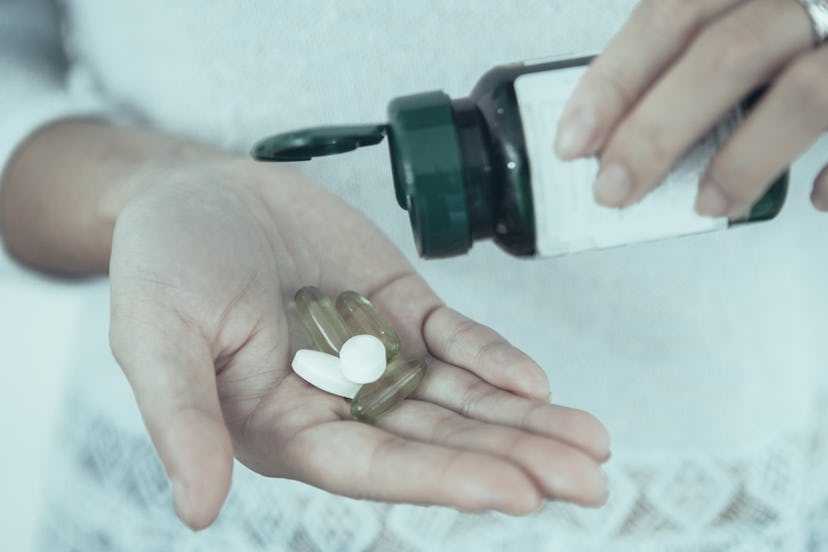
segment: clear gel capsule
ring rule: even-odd
[[[375,382],[362,386],[353,398],[350,409],[352,416],[356,419],[364,421],[373,422],[392,409],[411,394],[417,388],[424,376],[426,364],[424,359],[397,359],[389,364],[383,376]]]
[[[398,357],[400,349],[400,338],[389,322],[383,317],[372,303],[365,297],[354,291],[345,291],[336,298],[336,308],[346,323],[351,332],[355,335],[366,334],[375,336],[382,341],[386,351],[386,359],[388,363]]]
[[[338,355],[340,348],[348,338],[352,335],[345,322],[336,309],[331,299],[324,295],[316,286],[306,286],[299,290],[295,296],[296,311],[307,333],[317,350],[334,355]]]

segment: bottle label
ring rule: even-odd
[[[587,66],[524,74],[517,78],[514,85],[523,126],[530,167],[536,230],[537,255],[549,256],[647,241],[726,228],[729,222],[727,218],[713,219],[696,214],[693,207],[700,177],[720,145],[740,121],[742,111],[734,110],[687,153],[660,185],[640,202],[624,209],[615,209],[599,206],[593,198],[592,187],[598,168],[598,161],[594,158],[565,162],[558,159],[554,152],[554,142],[557,124],[567,101]]]

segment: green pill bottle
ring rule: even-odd
[[[755,95],[733,110],[684,156],[660,186],[641,202],[625,209],[607,209],[594,203],[592,185],[599,165],[595,158],[564,162],[555,157],[553,145],[557,123],[568,99],[592,57],[513,64],[493,68],[480,79],[467,98],[452,99],[441,90],[394,98],[388,106],[388,124],[311,128],[264,138],[253,147],[252,156],[261,161],[300,161],[380,143],[387,134],[397,202],[408,214],[419,254],[427,259],[465,254],[476,240],[492,239],[504,250],[516,256],[553,256],[721,229],[774,218],[785,204],[789,172],[785,171],[742,220],[714,219],[698,216],[693,208],[699,178],[716,151],[755,100]]]

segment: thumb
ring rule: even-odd
[[[176,512],[183,522],[195,530],[203,529],[214,521],[229,490],[232,469],[233,451],[230,437],[222,416],[217,393],[214,363],[209,348],[200,332],[169,312],[148,312],[136,313],[134,307],[126,317],[113,296],[110,336],[112,351],[130,383],[143,419],[169,478]],[[150,310],[143,306],[140,311]]]

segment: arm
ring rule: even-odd
[[[36,179],[26,174],[31,170],[29,146],[39,144],[49,146],[49,142],[40,140],[37,130],[55,119],[83,116],[100,116],[111,113],[104,100],[91,94],[73,94],[68,92],[65,85],[67,65],[60,38],[57,8],[50,0],[8,0],[0,3],[0,119],[0,183],[11,181],[8,201],[3,202],[4,208],[0,209],[0,232],[7,231],[6,241],[13,253],[23,255],[40,266],[48,266],[45,259],[36,259],[30,247],[42,247],[36,242],[23,244],[20,238],[33,230],[20,228],[21,218],[33,213],[32,197],[25,197],[27,192],[39,193],[35,190],[23,190],[22,186],[30,186]],[[41,171],[64,171],[78,160],[58,166],[59,158],[50,166],[44,165],[44,160],[53,158],[57,152],[52,151],[46,156],[39,154],[36,163],[43,164]],[[75,197],[69,197],[69,190],[64,189],[63,193],[53,196],[53,206]],[[57,215],[57,209],[42,211],[46,221]],[[23,148],[19,145],[34,134],[38,135]],[[60,224],[52,229],[65,231],[66,225]],[[40,224],[42,229],[50,228],[50,224]],[[13,157],[17,158],[13,164],[8,161]],[[58,245],[57,251],[65,251]],[[64,270],[69,267],[55,266]]]
[[[54,148],[53,130],[73,133],[69,138],[81,138],[67,125],[44,126],[57,119],[82,116],[99,116],[108,112],[105,102],[95,96],[70,94],[65,87],[67,64],[61,44],[56,6],[49,0],[9,1],[0,4],[0,66],[3,77],[0,81],[0,185],[0,233],[10,253],[35,266],[54,271],[87,271],[101,268],[101,248],[108,239],[100,221],[80,207],[95,190],[83,190],[78,173],[84,169],[78,163],[80,150],[94,145],[72,142],[74,151],[58,148],[45,152],[39,148]],[[42,189],[42,182],[57,182],[65,179],[67,185],[49,190]],[[80,235],[90,238],[79,248]],[[70,222],[67,217],[79,219]]]

